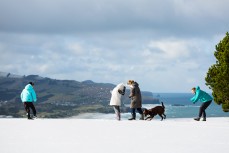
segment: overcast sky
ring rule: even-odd
[[[209,67],[216,62],[214,55],[215,47],[224,37],[229,28],[229,0],[115,0],[4,0],[0,0],[0,72],[9,72],[21,75],[27,75],[34,74],[55,79],[67,79],[80,81],[91,80],[95,82],[110,83],[117,84],[121,82],[126,83],[128,79],[133,79],[140,83],[140,89],[155,92],[190,92],[191,88],[198,85],[203,89],[209,91],[205,84],[205,77]]]

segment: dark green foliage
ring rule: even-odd
[[[205,79],[206,80],[206,84],[213,92],[214,101],[219,105],[223,104],[222,105],[222,107],[223,111],[228,112],[229,110],[229,34],[227,31],[226,35],[223,40],[220,41],[218,45],[216,45],[216,50],[214,54],[216,58],[216,64],[213,64],[209,69],[207,73],[207,75]]]

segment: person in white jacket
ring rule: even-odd
[[[122,83],[118,84],[111,92],[111,94],[110,105],[113,106],[116,116],[117,120],[119,120],[120,122],[121,118],[121,110],[120,112],[121,100],[122,96],[125,94],[125,90],[126,88],[124,84]]]

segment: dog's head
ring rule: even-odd
[[[148,115],[149,115],[149,110],[145,109],[144,109],[143,113],[145,117]]]
[[[121,83],[117,85],[118,91],[121,95],[124,95],[125,93],[126,88],[124,84],[122,83]]]

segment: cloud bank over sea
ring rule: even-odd
[[[158,0],[144,0],[140,1],[136,0],[110,0],[109,2],[105,0],[52,0],[48,1],[40,0],[21,0],[20,2],[16,0],[0,1],[0,71],[14,73],[23,75],[36,74],[45,77],[49,77],[59,79],[71,79],[80,81],[87,80],[93,80],[96,82],[108,82],[116,84],[132,79],[137,80],[144,90],[162,92],[189,92],[191,87],[198,85],[206,89],[204,78],[208,69],[215,61],[214,54],[215,46],[225,35],[228,30],[229,23],[228,18],[229,11],[227,7],[229,3],[227,0],[216,1],[212,0],[192,1],[178,0],[166,0],[162,1]]]

